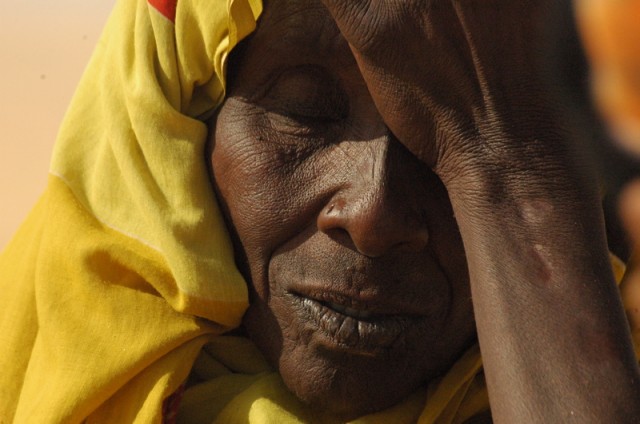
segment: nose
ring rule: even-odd
[[[351,162],[348,167],[346,184],[326,204],[317,219],[318,229],[336,240],[350,239],[353,245],[360,253],[369,257],[380,257],[394,250],[407,251],[419,251],[425,248],[428,242],[429,236],[425,215],[424,194],[420,192],[420,182],[415,180],[416,174],[411,172],[418,160],[397,142],[385,136],[385,138],[366,142],[364,146],[356,147],[357,151],[348,155],[352,162],[355,157],[355,163]]]

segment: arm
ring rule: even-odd
[[[544,48],[542,31],[553,1],[405,1],[401,2],[324,0],[350,44],[376,104],[387,125],[408,149],[431,166],[446,184],[467,252],[477,326],[494,418],[497,422],[628,422],[640,421],[640,374],[632,352],[628,328],[609,266],[597,188],[584,159],[572,148],[570,129],[565,125],[535,65]]]

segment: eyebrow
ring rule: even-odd
[[[328,12],[320,3],[310,4],[306,2],[299,2],[291,3],[287,2],[285,7],[286,13],[278,11],[268,18],[270,27],[286,25],[288,29],[287,33],[280,39],[281,43],[277,46],[277,50],[288,51],[303,51],[326,52],[334,56],[351,55],[347,42],[343,39]],[[271,3],[272,7],[278,7]]]

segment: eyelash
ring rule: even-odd
[[[318,137],[340,125],[348,116],[348,99],[346,94],[337,82],[322,68],[315,66],[301,66],[286,71],[276,77],[265,92],[263,104],[272,127],[278,131],[296,136],[311,137]]]
[[[267,116],[269,120],[271,128],[281,133],[302,137],[311,137],[319,135],[319,125],[310,118],[302,116],[296,116],[290,113],[283,113],[276,111],[268,111]]]

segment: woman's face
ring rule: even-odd
[[[464,251],[445,188],[428,167],[413,156],[390,133],[378,113],[348,46],[319,1],[272,1],[268,5],[256,31],[238,58],[226,99],[213,126],[211,160],[217,193],[235,240],[238,265],[252,285],[251,305],[243,322],[252,339],[279,370],[287,386],[303,401],[348,419],[391,406],[434,377],[443,374],[473,340],[475,332]]]

